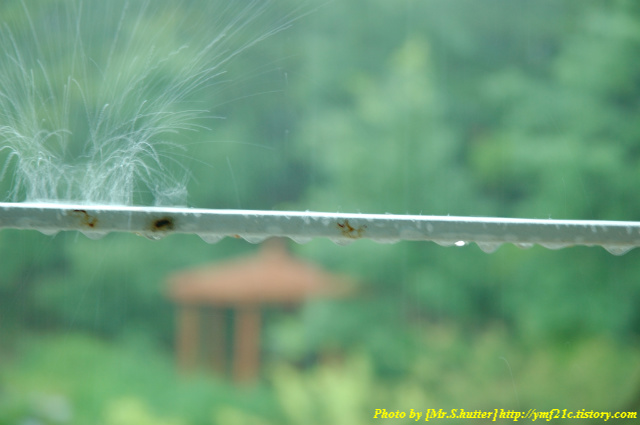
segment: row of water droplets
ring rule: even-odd
[[[251,244],[259,244],[272,237],[279,237],[282,235],[245,235],[241,234],[227,235],[208,233],[195,233],[205,242],[211,244],[215,244],[227,237],[237,238],[242,239]],[[444,247],[463,247],[468,245],[474,243],[484,252],[488,254],[494,253],[501,247],[510,242],[481,242],[457,240],[433,240],[432,242]],[[618,256],[626,254],[636,247],[625,245],[603,245],[602,247],[611,254]],[[151,240],[160,240],[171,234],[166,232],[144,231],[146,232],[137,232],[138,235],[145,237]],[[538,245],[551,250],[557,250],[574,246],[576,244],[566,243],[539,243]],[[78,230],[88,238],[96,240],[106,236],[109,232],[88,230]],[[356,239],[341,237],[328,237],[328,239],[337,245],[346,246],[358,240]],[[298,244],[305,244],[310,242],[315,238],[304,236],[286,236],[294,242]],[[400,242],[402,239],[381,239],[371,238],[372,241],[379,243],[392,244]],[[515,246],[522,249],[529,249],[537,245],[533,243],[511,243]],[[60,230],[41,229],[40,232],[49,236],[55,236]]]

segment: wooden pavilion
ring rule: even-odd
[[[340,297],[347,294],[353,283],[351,279],[321,270],[318,266],[292,257],[286,249],[284,241],[280,239],[272,239],[264,243],[256,255],[236,259],[222,264],[210,265],[173,274],[169,279],[169,296],[178,306],[177,329],[177,362],[181,371],[193,370],[198,364],[201,354],[205,354],[215,370],[223,375],[227,369],[227,357],[231,357],[233,379],[237,382],[255,381],[259,373],[260,353],[261,307],[269,305],[297,305],[312,297]],[[229,308],[233,313],[233,342],[228,356],[226,331]],[[203,353],[202,334],[210,341],[208,353]],[[204,317],[208,323],[202,324]]]

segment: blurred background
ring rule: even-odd
[[[536,247],[525,250],[506,245],[487,255],[474,245],[445,248],[432,243],[403,242],[387,246],[363,240],[342,247],[325,240],[280,246],[292,260],[331,276],[347,277],[356,288],[346,296],[252,305],[260,320],[245,328],[238,305],[212,302],[186,317],[169,291],[172,276],[197,267],[234,267],[238,275],[268,248],[229,238],[211,246],[196,236],[176,235],[155,242],[131,234],[111,234],[97,241],[72,232],[49,236],[30,231],[0,231],[0,424],[227,424],[355,425],[372,423],[374,410],[478,409],[639,411],[640,407],[640,249],[615,257],[601,248],[575,247],[554,251]],[[224,66],[225,73],[184,99],[186,107],[211,111],[197,118],[199,131],[178,131],[169,140],[185,149],[168,152],[166,166],[185,182],[190,207],[571,219],[638,220],[640,172],[640,3],[630,0],[401,0],[338,0],[320,3],[279,0],[260,10],[261,14],[228,40],[223,56],[284,23],[287,28],[242,51]],[[166,59],[148,94],[161,96],[173,69],[184,70],[184,56],[171,56],[177,46],[189,45],[182,55],[195,55],[240,8],[202,1],[154,2],[142,13],[138,3],[84,1],[81,8],[62,1],[32,2],[1,1],[0,19],[11,32],[2,32],[2,73],[10,69],[10,46],[32,53],[34,34],[47,44],[46,64],[66,76],[78,57],[69,46],[82,39],[88,63],[126,34],[151,34],[131,41],[138,51],[154,48]],[[257,347],[256,374],[235,375],[241,345]],[[180,368],[177,342],[188,340],[190,364]],[[10,163],[0,185],[8,198],[13,184]],[[93,70],[86,91],[108,78]],[[134,200],[143,205],[151,199],[142,187]],[[210,367],[215,350],[228,366]],[[88,131],[81,115],[72,134]],[[68,24],[83,16],[81,30]],[[137,63],[134,56],[121,58],[123,64]],[[0,110],[0,127],[9,114]],[[274,273],[264,271],[266,286]]]

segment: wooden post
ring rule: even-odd
[[[198,359],[199,331],[199,312],[197,306],[193,306],[181,305],[178,318],[178,329],[177,354],[178,368],[183,372],[194,370],[197,365]]]
[[[260,310],[258,306],[252,305],[243,305],[236,308],[235,329],[235,344],[236,342],[233,376],[236,383],[248,383],[257,379],[259,367],[260,327],[261,327]]]
[[[224,377],[226,373],[226,329],[225,312],[223,308],[216,308],[210,312],[210,324],[211,328],[210,339],[211,368],[222,377]]]

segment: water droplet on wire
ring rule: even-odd
[[[218,235],[214,234],[198,234],[198,235],[201,239],[207,243],[212,244],[218,243],[219,241],[223,239],[223,236]]]
[[[501,243],[495,242],[477,242],[478,247],[484,252],[489,254],[494,252],[499,249],[502,245]]]
[[[623,255],[630,251],[634,247],[625,246],[605,245],[604,248],[610,253],[618,256]]]
[[[299,244],[304,244],[309,243],[312,239],[311,237],[295,236],[291,236],[290,239],[296,243]]]

